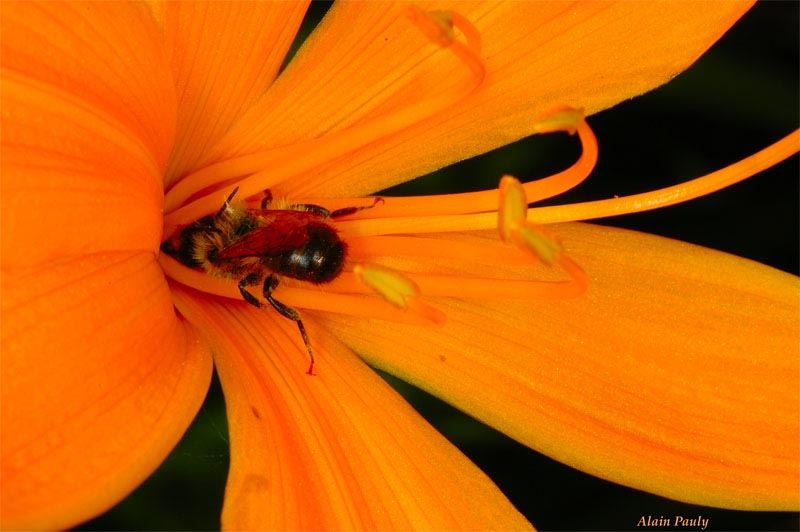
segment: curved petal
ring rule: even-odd
[[[159,169],[163,169],[172,145],[175,119],[175,100],[173,83],[164,53],[161,34],[149,10],[141,3],[105,2],[81,2],[2,2],[0,59],[3,69],[37,81],[47,90],[53,88],[77,99],[81,105],[94,107],[99,114],[111,117],[137,138],[152,155]],[[4,137],[9,130],[4,127]]]
[[[715,506],[746,509],[796,509],[798,504],[799,374],[800,301],[797,278],[746,260],[671,240],[612,228],[577,224],[554,227],[572,256],[585,268],[591,280],[588,293],[580,299],[536,302],[509,301],[433,300],[449,317],[441,331],[326,314],[318,319],[367,360],[435,394],[529,446],[590,474],[676,499]],[[468,266],[451,264],[445,256],[435,268],[450,267],[456,272],[475,271]],[[421,270],[434,265],[417,263]]]
[[[176,287],[176,306],[211,340],[225,395],[231,436],[232,459],[223,514],[223,528],[252,530],[295,529],[337,530],[342,529],[497,529],[516,530],[530,527],[484,474],[431,427],[351,352],[311,321],[307,325],[318,355],[315,376],[305,374],[308,359],[295,325],[272,311],[258,312],[244,303],[205,297]]]
[[[0,220],[3,228],[2,268],[43,263],[63,257],[122,249],[157,251],[161,235],[163,196],[159,166],[153,155],[136,135],[124,124],[101,108],[88,105],[79,97],[22,74],[4,70],[0,82],[0,103],[3,109],[0,124],[3,132],[0,165]]]
[[[48,265],[3,270],[2,308],[3,324],[0,340],[0,414],[3,428],[0,443],[3,488],[0,492],[2,529],[62,529],[77,524],[107,509],[130,492],[156,468],[180,438],[200,406],[210,381],[212,367],[209,352],[184,323],[176,318],[162,272],[150,253],[124,252],[62,260]]]
[[[280,192],[317,197],[361,195],[390,186],[532,134],[535,120],[556,107],[567,105],[593,113],[662,84],[692,63],[746,11],[749,3],[712,2],[507,2],[438,2],[434,9],[451,8],[468,19],[480,33],[487,75],[482,86],[470,96],[411,127],[365,145],[306,176],[280,185]],[[343,2],[335,5],[286,70],[261,101],[252,108],[208,155],[206,163],[335,132],[388,108],[395,110],[412,105],[446,88],[449,78],[468,75],[469,69],[454,70],[450,53],[434,44],[404,15],[407,4],[387,2]],[[430,83],[415,92],[410,84],[423,74],[431,77]],[[419,1],[421,9],[430,5]]]
[[[2,3],[2,74],[0,100],[2,107],[2,157],[0,161],[0,216],[3,229],[2,260],[3,269],[43,263],[64,257],[121,249],[157,251],[160,240],[163,198],[161,175],[172,140],[174,121],[174,97],[169,72],[160,52],[161,39],[147,9],[115,3],[82,4],[38,3]]]
[[[307,0],[287,2],[171,2],[166,5],[164,18],[167,49],[171,55],[172,68],[178,93],[178,119],[176,140],[166,182],[192,167],[208,148],[224,134],[237,117],[259,97],[273,81],[300,24],[307,6]]]

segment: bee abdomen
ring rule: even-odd
[[[303,247],[274,257],[266,258],[267,266],[283,275],[293,278],[318,284],[330,282],[339,274],[343,266],[346,253],[346,246],[333,229],[324,223],[312,223],[307,226],[308,240]]]

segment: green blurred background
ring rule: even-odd
[[[798,2],[765,2],[757,5],[707,54],[670,84],[589,119],[600,141],[600,159],[596,170],[586,183],[548,203],[563,203],[636,193],[673,184],[732,163],[783,136],[798,125],[798,61],[800,8]],[[797,513],[728,511],[682,504],[594,478],[560,464],[522,446],[413,387],[384,375],[420,412],[491,477],[503,492],[541,530],[610,530],[634,528],[640,515],[702,515],[710,519],[710,530],[798,530]],[[798,161],[796,157],[746,182],[708,197],[668,209],[597,222],[667,236],[740,255],[798,274],[800,239]],[[113,509],[78,528],[98,530],[178,530],[218,528],[228,462],[228,439],[222,394],[217,380],[190,430],[162,466],[143,485]],[[578,141],[563,134],[533,137],[392,189],[388,194],[425,194],[496,187],[499,175],[509,172],[524,179],[540,178],[568,166],[578,154]],[[313,3],[300,35],[307,35],[327,10],[328,3]]]

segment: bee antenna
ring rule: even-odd
[[[220,218],[223,214],[230,206],[232,200],[240,188],[237,185],[229,195],[217,213],[215,217]]]
[[[228,205],[237,193],[239,189],[239,186],[236,186],[227,198],[225,202]]]

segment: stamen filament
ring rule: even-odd
[[[764,149],[738,162],[706,175],[680,184],[649,192],[616,198],[587,202],[547,207],[534,208],[529,211],[529,219],[552,223],[593,219],[647,211],[684,202],[715,192],[751,177],[773,166],[800,151],[800,129],[795,131]]]
[[[534,208],[529,209],[527,220],[539,224],[550,224],[599,218],[655,209],[687,201],[716,191],[744,180],[778,163],[800,151],[800,130],[796,130],[782,139],[743,160],[701,177],[673,186],[646,193],[590,202]],[[494,212],[477,214],[433,216],[413,216],[348,220],[339,222],[338,226],[341,231],[351,236],[366,236],[439,232],[455,232],[497,228],[497,216]],[[385,198],[387,205],[392,198]],[[434,201],[439,196],[431,196]]]
[[[388,218],[370,218],[339,221],[336,226],[346,238],[358,236],[370,236],[400,234],[415,234],[436,232],[438,233],[493,229],[497,228],[497,214],[492,212],[474,214],[431,216],[412,216]]]
[[[446,91],[432,97],[319,138],[230,159],[205,167],[179,181],[165,196],[165,221],[164,236],[168,237],[178,228],[214,211],[233,187],[238,185],[241,197],[248,197],[277,184],[386,138],[426,120],[457,104],[468,97],[484,83],[486,71],[479,53],[479,34],[463,16],[453,16],[452,21],[462,32],[468,40],[467,46],[453,39],[447,42],[444,47],[449,50],[468,67],[472,74],[464,90]],[[224,190],[217,190],[181,207],[192,196],[202,190],[247,174],[252,174],[248,178],[232,183]],[[423,18],[430,15],[419,12]]]
[[[531,261],[529,254],[515,247],[502,244],[487,239],[485,243],[462,242],[458,241],[419,237],[391,236],[379,236],[377,237],[360,237],[346,238],[349,256],[360,261],[368,260],[372,257],[395,257],[399,256],[437,258],[450,260],[462,263],[473,261],[490,264],[498,262],[507,265],[529,265]],[[446,257],[442,254],[446,248]]]
[[[397,197],[382,196],[384,202],[379,208],[362,214],[359,218],[376,218],[462,214],[491,211],[496,210],[499,200],[499,191],[495,189],[483,191],[444,195]],[[567,191],[584,181],[594,169],[598,155],[598,147],[595,134],[579,114],[576,121],[571,123],[566,119],[558,123],[558,127],[553,127],[554,122],[551,118],[543,119],[540,127],[534,126],[533,134],[570,129],[577,131],[582,147],[582,153],[579,159],[567,169],[548,177],[523,184],[529,203],[549,198]],[[352,199],[304,199],[302,203],[323,203],[335,208],[340,204],[352,204]]]
[[[567,281],[546,281],[468,277],[461,275],[425,274],[404,272],[403,275],[416,284],[424,297],[449,297],[458,298],[528,300],[535,299],[545,299],[549,300],[579,297],[584,294],[588,286],[588,279],[584,271],[568,257],[563,256],[556,261],[571,278]],[[351,272],[343,272],[329,285],[329,289],[344,293],[367,294],[372,293],[371,289],[360,282],[357,276]],[[321,289],[317,289],[317,293],[328,293]]]
[[[197,191],[239,176],[253,174],[250,178],[238,182],[242,197],[248,197],[289,178],[308,172],[314,168],[402,130],[436,114],[453,105],[465,97],[464,93],[446,93],[362,123],[322,137],[282,147],[233,158],[208,166],[188,176],[175,185],[165,196],[165,208],[169,213],[167,217],[177,217],[187,208],[175,208]],[[209,194],[187,206],[191,206],[216,195]],[[472,92],[474,86],[468,89],[467,93]]]
[[[465,298],[486,299],[512,299],[516,300],[543,299],[551,300],[578,297],[584,294],[588,283],[584,272],[570,261],[571,266],[568,272],[573,277],[566,281],[544,281],[473,278],[461,276],[436,275],[430,274],[405,274],[418,285],[422,293],[427,297],[439,296]]]

